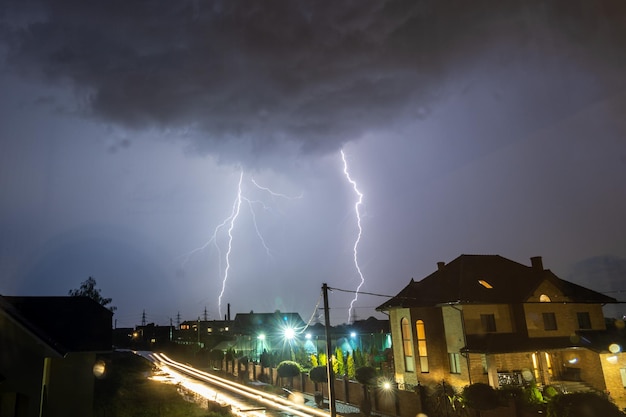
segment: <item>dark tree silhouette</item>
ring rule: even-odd
[[[96,288],[96,281],[93,277],[89,277],[89,278],[81,283],[80,288],[71,290],[67,293],[71,296],[86,296],[92,299],[108,309],[113,313],[118,307],[108,305],[112,302],[112,299],[103,297],[100,292],[100,289]]]

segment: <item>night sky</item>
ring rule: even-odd
[[[307,321],[318,310],[322,283],[337,289],[329,295],[333,324],[380,315],[373,310],[387,299],[362,293],[350,309],[354,291],[390,296],[434,271],[438,261],[448,262],[462,254],[498,254],[529,266],[531,256],[543,256],[544,266],[563,278],[626,301],[626,101],[626,1],[455,0],[255,1],[4,0],[0,5],[0,295],[64,295],[92,275],[106,297],[113,297],[117,327],[139,325],[144,309],[148,321],[160,324],[203,316],[205,307],[210,319],[221,319],[229,302],[232,313],[296,311]],[[610,314],[625,314],[626,307],[618,306]]]

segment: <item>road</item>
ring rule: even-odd
[[[249,386],[238,383],[200,370],[179,362],[175,361],[163,354],[150,352],[136,352],[155,364],[164,373],[163,377],[175,383],[179,383],[186,388],[207,399],[225,405],[229,405],[234,413],[251,417],[268,417],[268,415],[286,415],[298,417],[329,417],[331,413],[306,405],[303,397],[296,394],[288,399],[284,397],[261,391]]]

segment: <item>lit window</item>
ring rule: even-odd
[[[426,342],[426,337],[424,323],[421,319],[416,322],[417,337],[418,345],[418,354],[420,365],[421,372],[429,372],[428,362],[428,358]]]
[[[414,366],[413,353],[410,328],[408,320],[406,318],[402,318],[401,323],[402,345],[403,345],[405,368],[406,372],[414,372],[415,370]]]
[[[484,332],[496,332],[496,326],[495,315],[493,314],[482,314],[480,315],[482,328]]]
[[[555,313],[551,312],[547,312],[549,313],[542,313],[544,325],[544,330],[548,331],[552,331],[557,330],[557,325]]]
[[[542,302],[551,302],[551,300],[549,296],[545,294],[541,294],[539,298],[539,301]]]
[[[493,287],[490,283],[484,280],[478,280],[479,284],[488,289],[492,289]]]

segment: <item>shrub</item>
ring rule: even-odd
[[[621,417],[625,416],[609,399],[590,392],[578,392],[580,393],[563,394],[557,395],[551,399],[547,406],[547,413],[548,417],[586,417],[591,416],[614,417]]]
[[[544,387],[543,391],[543,395],[544,399],[548,401],[559,394],[559,390],[555,387],[551,385],[548,385]]]
[[[461,395],[464,404],[476,410],[487,410],[495,408],[500,405],[498,393],[492,387],[487,384],[481,383],[474,383],[463,388]]]
[[[525,387],[523,391],[523,400],[524,404],[529,406],[538,405],[544,404],[545,402],[541,393],[541,392],[535,384]]]
[[[285,377],[292,378],[299,375],[301,373],[301,369],[300,365],[296,362],[292,361],[283,361],[278,365],[277,370],[277,375],[282,378]]]
[[[318,383],[327,383],[328,381],[327,367],[325,366],[317,366],[312,368],[309,372],[309,377],[313,382]]]
[[[376,372],[375,368],[368,366],[362,366],[364,367],[357,368],[355,372],[355,379],[360,383],[364,385],[376,385]]]

